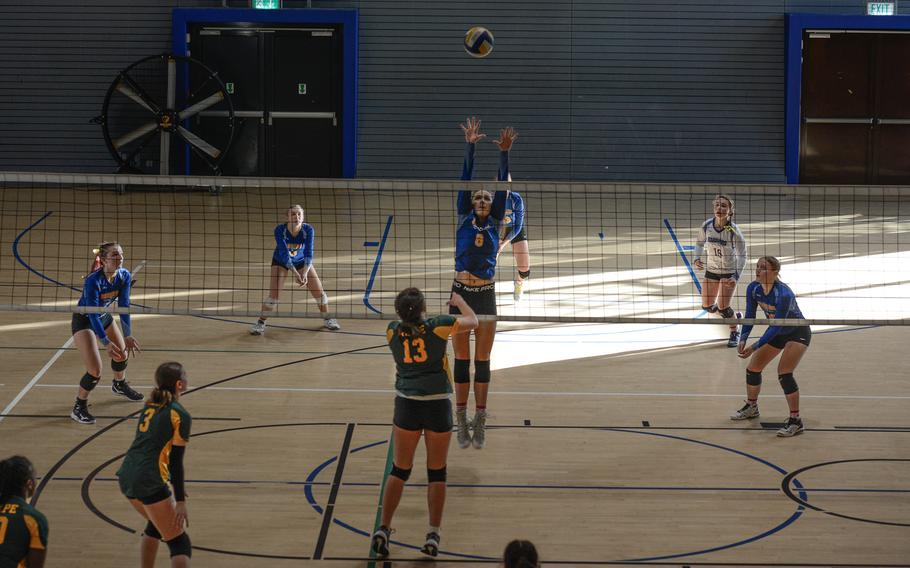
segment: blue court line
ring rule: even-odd
[[[366,307],[377,314],[383,313],[370,304],[369,299],[374,283],[375,279],[390,229],[394,217],[390,215],[387,220],[383,235],[379,244],[379,248],[363,298],[363,302]],[[368,246],[366,242],[363,245]],[[371,247],[372,243],[368,243]]]
[[[372,247],[379,246],[380,243],[377,241],[364,241],[363,246],[366,247]]]
[[[691,266],[687,257],[668,219],[664,218],[664,223],[678,250],[679,254],[682,259],[692,278],[696,288],[701,295],[702,290],[701,285]]]
[[[73,290],[80,293],[82,290],[55,280],[35,270],[24,261],[19,254],[18,249],[18,244],[22,237],[33,228],[44,221],[48,217],[53,214],[53,211],[49,211],[17,235],[12,244],[12,251],[16,260],[29,271],[33,273],[41,278],[59,286]]]

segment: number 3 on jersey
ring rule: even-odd
[[[145,409],[142,420],[138,428],[140,432],[147,432],[150,426],[150,422],[156,411],[154,408],[150,408],[146,410]]]
[[[408,364],[415,363],[421,363],[427,361],[428,357],[426,350],[425,343],[422,338],[416,338],[409,341],[407,340],[403,341],[404,357],[404,362]],[[415,355],[412,359],[410,343],[416,351]]]

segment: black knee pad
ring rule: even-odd
[[[96,386],[100,379],[100,377],[96,377],[86,372],[80,380],[79,386],[87,391],[92,391]]]
[[[760,372],[746,370],[746,381],[747,385],[754,386],[760,386],[762,382],[762,373]]]
[[[524,271],[520,271],[519,269],[518,273],[519,275],[522,279],[526,279],[529,278],[531,272],[530,270]]]
[[[456,358],[454,362],[454,382],[458,384],[470,383],[470,360],[458,359]]]
[[[124,371],[127,367],[127,360],[121,361],[119,362],[111,359],[111,366],[112,370],[116,372],[120,372]]]
[[[394,462],[391,470],[390,475],[391,476],[398,478],[405,482],[409,479],[412,469],[403,469],[394,464]]]
[[[475,374],[474,379],[475,383],[489,383],[491,378],[490,361],[483,361],[475,360],[474,367]]]
[[[192,549],[191,540],[185,531],[177,537],[166,542],[169,549],[171,558],[176,556],[183,555],[190,557],[192,556]]]
[[[732,307],[728,307],[722,310],[718,310],[718,312],[722,317],[727,318],[732,318],[735,316],[735,312]]]
[[[703,306],[702,309],[709,313],[716,313],[718,310],[717,304],[713,304],[709,306]]]
[[[445,482],[447,478],[447,470],[445,465],[440,469],[427,469],[428,481],[429,483],[440,482]]]
[[[148,521],[147,525],[142,533],[146,536],[153,538],[160,541],[162,537],[160,533],[151,521]]]
[[[788,395],[794,393],[798,391],[798,386],[792,373],[786,373],[788,374],[779,375],[779,381],[784,393]]]

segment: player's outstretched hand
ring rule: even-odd
[[[512,127],[506,127],[500,131],[500,139],[493,142],[498,145],[501,151],[509,152],[514,142],[519,137]]]
[[[749,357],[753,354],[754,350],[751,346],[746,346],[744,342],[740,342],[738,348],[738,356],[743,359],[745,359]]]
[[[134,355],[141,353],[140,345],[136,339],[131,336],[125,338],[126,353],[131,357]]]
[[[125,356],[124,352],[111,340],[106,346],[106,350],[111,359],[120,360],[124,360]]]
[[[695,267],[699,270],[703,270],[704,268],[704,262],[700,259],[696,259],[693,263]]]
[[[467,143],[475,143],[486,137],[486,134],[480,133],[480,127],[481,121],[475,117],[468,117],[465,122],[466,123],[460,125],[465,135],[465,139]]]

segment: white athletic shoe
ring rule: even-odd
[[[792,418],[791,416],[783,427],[777,431],[777,437],[792,437],[801,433],[804,431],[803,423],[800,418]]]
[[[469,425],[465,409],[456,410],[456,437],[459,447],[463,449],[468,448],[472,442],[471,434],[469,430]]]
[[[257,323],[252,326],[250,330],[250,334],[258,336],[264,334],[266,329],[266,323],[261,321],[257,321]]]
[[[336,331],[341,329],[339,322],[334,318],[325,318],[324,321],[324,327],[329,330]]]
[[[516,304],[520,302],[523,294],[525,284],[524,280],[515,280],[514,282],[513,299]]]
[[[749,404],[747,400],[743,407],[735,412],[730,417],[731,420],[745,420],[759,417],[760,415],[757,404],[755,405]]]
[[[487,413],[484,409],[476,413],[472,421],[472,428],[473,432],[472,439],[472,443],[475,449],[483,449],[485,445],[485,425],[487,417]]]

